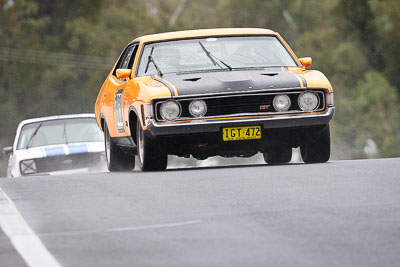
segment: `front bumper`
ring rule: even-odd
[[[297,127],[319,125],[328,124],[335,115],[335,107],[328,107],[325,113],[311,114],[284,115],[265,117],[249,118],[231,119],[209,120],[184,122],[172,123],[165,123],[159,124],[152,121],[147,127],[148,134],[155,136],[181,134],[220,132],[222,127],[228,127],[260,125],[265,129],[272,128],[276,128]]]

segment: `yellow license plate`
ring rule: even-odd
[[[236,127],[224,128],[222,129],[223,135],[223,140],[226,141],[244,140],[253,139],[261,139],[261,126],[251,126],[247,127],[243,126],[245,127]]]

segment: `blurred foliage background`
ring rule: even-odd
[[[310,56],[314,59],[312,69],[321,70],[330,80],[334,88],[337,114],[332,124],[332,159],[346,159],[372,157],[399,157],[400,117],[399,104],[400,88],[400,0],[394,0],[180,0],[81,0],[77,1],[63,0],[0,0],[0,147],[11,145],[17,125],[21,120],[34,117],[70,113],[93,112],[95,99],[103,81],[125,45],[137,36],[160,32],[189,29],[224,27],[255,27],[268,28],[279,32],[288,42],[299,57]],[[2,157],[0,177],[5,175],[6,157]]]

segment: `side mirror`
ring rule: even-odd
[[[310,57],[302,57],[304,58],[299,58],[300,63],[306,68],[312,65],[312,58]]]
[[[129,78],[132,72],[132,70],[130,69],[117,69],[116,72],[116,76],[120,79],[124,79]]]
[[[12,153],[13,149],[13,147],[11,146],[7,146],[9,147],[4,147],[3,150],[3,154],[7,155],[11,153]]]

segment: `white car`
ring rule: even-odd
[[[101,170],[105,168],[105,156],[104,137],[97,125],[94,114],[75,114],[35,118],[22,121],[17,128],[15,139],[12,147],[5,147],[2,153],[10,154],[8,163],[7,176],[14,177],[37,174],[56,174],[82,171],[97,170]]]

